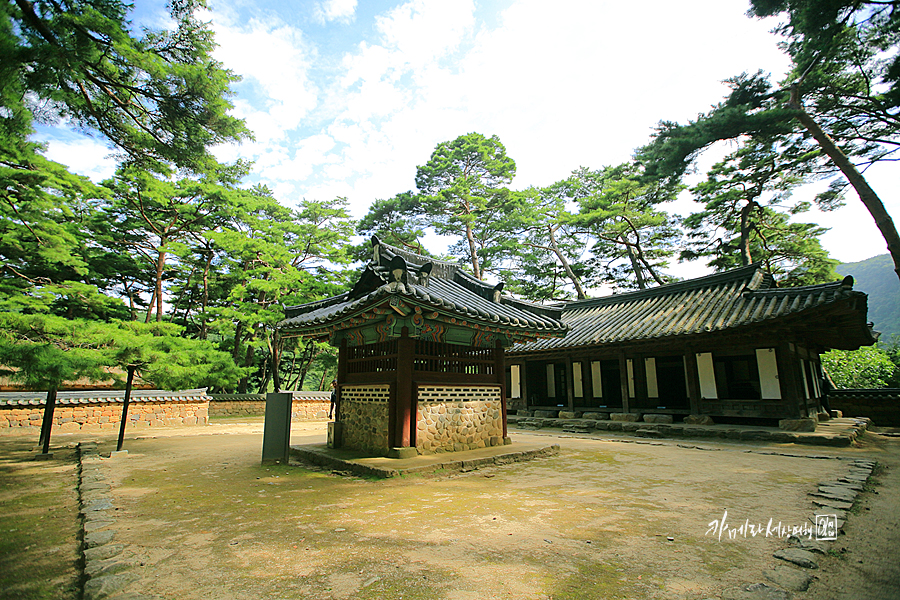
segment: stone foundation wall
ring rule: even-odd
[[[128,419],[128,428],[137,428],[159,426],[208,424],[207,402],[137,402],[129,404]],[[53,432],[94,432],[118,429],[122,412],[123,404],[112,402],[70,406],[57,404],[54,410]],[[24,433],[39,432],[45,408],[41,406],[15,407],[7,406],[0,408],[0,435],[7,433]]]
[[[342,447],[359,450],[385,456],[389,449],[388,433],[389,421],[389,407],[390,387],[386,385],[344,385],[341,390]]]
[[[418,410],[416,444],[419,453],[424,454],[467,450],[503,444],[503,431],[501,392],[500,386],[423,386],[418,389]]]

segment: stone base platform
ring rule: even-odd
[[[437,472],[449,473],[468,472],[482,467],[520,462],[554,455],[559,452],[559,445],[531,444],[515,444],[490,447],[473,450],[439,454],[419,455],[407,458],[372,457],[353,450],[328,448],[326,444],[313,444],[290,447],[290,456],[292,461],[305,462],[343,472],[349,472],[357,475],[381,478],[389,478],[412,474],[425,474]]]
[[[669,424],[645,422],[626,422],[614,420],[571,419],[524,417],[509,415],[508,425],[519,430],[559,429],[567,433],[604,435],[608,433],[629,435],[648,438],[714,438],[745,441],[757,441],[824,446],[844,447],[852,445],[855,440],[865,432],[870,422],[868,418],[836,418],[818,423],[814,431],[784,431],[776,427],[725,424],[708,425]]]

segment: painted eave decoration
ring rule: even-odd
[[[565,335],[569,327],[558,320],[563,309],[540,306],[502,296],[503,284],[493,285],[478,280],[466,273],[456,264],[431,260],[382,243],[373,236],[373,258],[352,290],[322,301],[285,308],[286,318],[278,325],[284,335],[300,335],[337,344],[346,337],[351,346],[397,338],[404,326],[412,337],[486,347],[499,341],[505,348],[515,343]]]

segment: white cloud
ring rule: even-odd
[[[64,141],[53,138],[47,138],[42,140],[46,145],[46,150],[42,153],[49,159],[67,166],[71,172],[86,176],[95,182],[99,182],[110,177],[114,174],[117,164],[115,160],[110,157],[110,150],[108,145],[95,139],[86,137]]]
[[[327,1],[317,3],[314,12],[314,16],[318,23],[323,24],[332,21],[351,22],[354,18],[357,5],[357,0],[325,0]]]
[[[237,114],[248,121],[260,141],[281,140],[285,133],[301,125],[318,103],[318,90],[309,73],[317,57],[315,48],[306,42],[301,30],[276,21],[251,20],[245,25],[232,22],[228,16],[214,18],[213,25],[218,45],[214,56],[245,81],[239,85],[245,102],[235,106]]]
[[[472,0],[464,0],[457,2],[414,0],[396,7],[385,16],[376,17],[376,29],[381,33],[383,42],[387,47],[395,49],[408,65],[415,66],[425,64],[446,54],[457,47],[464,36],[475,24],[475,8]]]

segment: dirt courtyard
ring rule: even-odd
[[[473,471],[370,480],[300,465],[260,466],[262,422],[141,432],[126,440],[127,454],[100,461],[116,515],[114,543],[125,547],[116,559],[136,580],[122,592],[169,599],[347,598],[466,599],[661,598],[694,599],[743,597],[742,586],[766,581],[762,571],[787,564],[771,555],[790,544],[776,535],[718,536],[712,522],[723,519],[734,529],[746,522],[801,527],[814,512],[809,492],[846,470],[850,458],[874,458],[881,464],[846,519],[845,532],[820,556],[808,592],[792,592],[794,598],[900,598],[900,570],[894,557],[899,536],[900,440],[868,434],[858,448],[836,449],[745,443],[590,439],[552,434],[512,433],[514,442],[561,444],[559,455]],[[323,442],[324,423],[294,425],[291,444]],[[114,439],[98,439],[101,455],[114,449]]]

